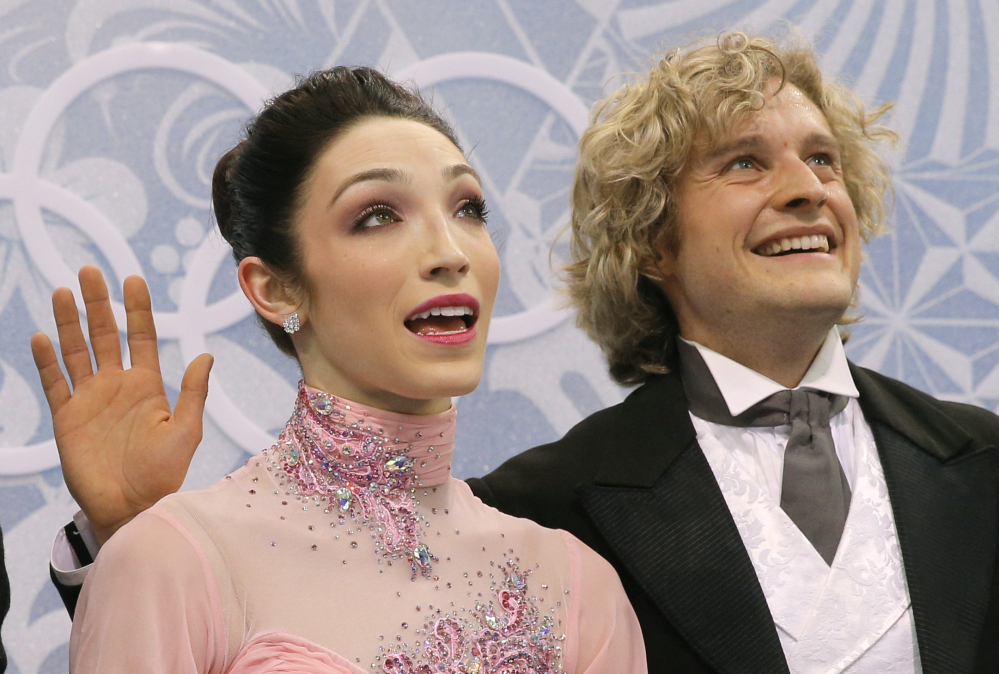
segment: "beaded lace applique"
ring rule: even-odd
[[[316,498],[323,504],[325,513],[337,515],[342,525],[349,518],[368,526],[376,535],[376,548],[383,557],[392,560],[406,559],[412,566],[412,580],[420,573],[426,578],[432,577],[433,563],[439,561],[421,539],[420,529],[423,518],[418,511],[413,496],[416,487],[424,485],[413,466],[418,459],[424,467],[428,461],[411,455],[420,448],[402,439],[385,437],[385,428],[373,428],[361,417],[349,420],[350,406],[338,406],[334,396],[308,388],[301,382],[293,415],[270,451],[270,458],[289,479],[291,490],[298,495]],[[429,446],[429,460],[440,459],[433,446]]]
[[[507,560],[506,565],[500,565],[504,578],[495,594],[496,603],[476,603],[471,619],[458,616],[457,612],[426,621],[422,631],[423,639],[413,650],[389,655],[381,665],[385,674],[548,674],[560,671],[561,648],[555,636],[552,617],[540,615],[536,604],[537,598],[528,596],[528,571],[521,572],[513,560]]]

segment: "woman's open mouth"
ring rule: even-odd
[[[417,336],[436,343],[451,344],[463,343],[475,337],[474,328],[478,318],[479,302],[473,297],[466,294],[455,294],[436,297],[422,304],[412,311],[405,321],[406,328]]]
[[[438,335],[463,333],[470,329],[476,322],[475,312],[469,306],[452,306],[450,307],[435,307],[407,319],[406,325],[409,330],[419,335]]]

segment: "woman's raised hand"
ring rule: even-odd
[[[99,542],[103,544],[115,531],[164,496],[179,489],[202,436],[202,419],[213,358],[208,354],[199,355],[186,369],[175,411],[171,411],[160,370],[157,339],[148,289],[143,279],[134,275],[125,279],[123,289],[131,367],[123,368],[119,335],[102,272],[95,266],[81,268],[79,278],[88,318],[90,341],[98,368],[95,373],[71,289],[56,288],[52,299],[63,361],[71,383],[63,375],[53,346],[46,334],[36,333],[31,340],[32,353],[52,415],[54,433],[67,486],[91,523]]]

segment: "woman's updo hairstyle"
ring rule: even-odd
[[[294,217],[305,201],[304,186],[318,158],[334,140],[354,125],[366,119],[380,117],[408,119],[422,123],[440,132],[461,150],[452,126],[414,89],[403,87],[371,68],[339,66],[314,73],[300,80],[296,86],[268,102],[260,113],[246,125],[245,138],[219,160],[212,179],[212,204],[219,230],[231,247],[237,264],[246,257],[259,257],[272,273],[291,285],[309,290],[302,273],[302,260],[293,232]],[[293,341],[283,328],[257,316],[279,349],[290,356],[296,357]]]

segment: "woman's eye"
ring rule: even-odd
[[[364,211],[358,219],[357,224],[357,229],[369,229],[390,224],[399,220],[395,213],[386,207],[373,207]]]
[[[812,163],[818,166],[831,167],[835,164],[832,159],[829,155],[825,154],[818,154],[812,157]]]
[[[479,197],[470,198],[461,205],[455,215],[461,218],[470,218],[485,222],[488,215],[488,210],[483,199]]]

